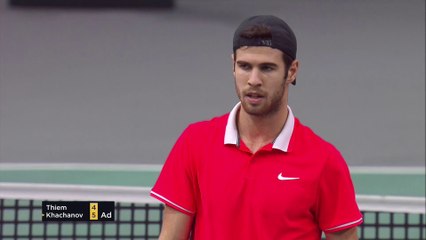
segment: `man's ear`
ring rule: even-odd
[[[233,67],[233,72],[235,75],[235,63],[234,54],[231,54],[231,58]]]
[[[291,83],[295,85],[295,83],[299,67],[299,62],[298,60],[294,60],[288,69],[287,77],[286,81],[287,83]]]

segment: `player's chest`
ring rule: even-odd
[[[315,156],[308,153],[301,155],[294,155],[277,152],[272,152],[254,155],[246,154],[236,151],[220,151],[216,152],[210,152],[207,157],[203,161],[200,169],[198,178],[201,198],[206,207],[212,211],[216,210],[234,212],[236,208],[242,211],[251,211],[255,214],[260,214],[271,217],[283,214],[288,216],[300,214],[298,209],[302,208],[307,209],[312,208],[315,202],[317,191],[319,173],[308,159]]]

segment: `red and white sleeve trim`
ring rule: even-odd
[[[151,195],[161,201],[165,203],[166,204],[170,205],[175,208],[177,208],[177,209],[192,215],[195,214],[194,212],[187,209],[171,201],[163,196],[159,194],[154,192],[155,191],[151,191]]]
[[[359,225],[361,222],[362,224],[363,218],[361,218],[359,219],[358,220],[347,223],[337,226],[330,228],[324,230],[324,232],[335,232],[337,231],[346,229],[346,228]]]

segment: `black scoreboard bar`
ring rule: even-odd
[[[169,8],[173,7],[173,0],[9,0],[9,4],[12,6],[23,7],[77,7],[110,8],[139,8],[143,7],[154,8]]]
[[[93,201],[42,201],[42,221],[105,221],[114,221],[115,210],[115,206],[114,202],[110,201],[103,201],[99,202]]]

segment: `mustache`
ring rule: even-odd
[[[255,88],[251,87],[246,89],[245,89],[241,92],[245,95],[250,94],[254,94],[263,96],[266,95],[266,94],[267,93],[262,90],[258,88]]]

